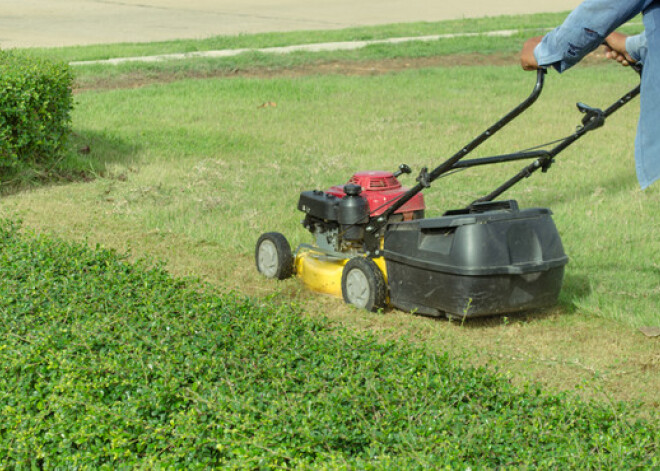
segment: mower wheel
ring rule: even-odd
[[[294,262],[290,246],[284,235],[277,232],[269,232],[261,235],[257,242],[255,250],[255,260],[258,271],[268,278],[275,278],[281,280],[288,278],[292,275]]]
[[[349,260],[343,268],[341,284],[343,298],[345,302],[373,312],[385,306],[387,293],[385,280],[383,274],[376,264],[370,259],[362,257],[356,257]]]

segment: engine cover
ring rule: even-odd
[[[361,196],[365,198],[369,204],[370,214],[372,217],[381,215],[386,209],[405,193],[409,190],[402,186],[396,177],[391,172],[381,171],[362,171],[354,174],[351,178],[348,183],[356,184],[362,187],[362,191]],[[416,211],[423,211],[425,208],[423,194],[419,193],[394,213],[401,214],[412,213]],[[338,185],[330,188],[327,193],[336,197],[341,198],[345,197],[344,185]]]

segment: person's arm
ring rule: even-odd
[[[540,66],[545,67],[551,66],[561,72],[573,66],[589,53],[598,48],[616,27],[626,22],[640,12],[644,4],[643,0],[624,2],[620,0],[584,0],[566,19],[563,24],[544,36],[533,49],[533,60],[528,52],[536,37],[525,43],[521,56],[521,65],[527,70],[531,70]]]

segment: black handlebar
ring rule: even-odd
[[[550,150],[540,150],[535,152],[542,153],[536,161],[522,169],[520,172],[489,194],[472,202],[468,207],[481,202],[492,201],[521,180],[528,177],[533,173],[540,169],[545,173],[553,162],[554,157],[589,132],[602,126],[607,118],[615,112],[640,94],[641,88],[641,84],[638,85],[619,99],[605,110],[590,107],[582,103],[578,103],[577,107],[579,111],[585,114],[582,120],[582,126],[579,126],[575,132],[567,137],[559,141],[559,144]],[[634,70],[641,76],[642,72],[642,64],[635,64]],[[510,155],[521,157],[523,153]],[[530,157],[537,157],[532,153],[528,153]],[[498,157],[491,157],[486,159],[494,160]],[[513,157],[508,160],[515,160]]]
[[[462,159],[531,106],[539,97],[543,88],[546,69],[542,68],[537,70],[537,76],[536,83],[530,95],[521,103],[502,118],[465,146],[450,158],[429,173],[427,169],[423,168],[420,174],[417,178],[418,183],[393,204],[381,215],[367,227],[367,231],[372,234],[376,233],[385,225],[392,214],[404,205],[418,193],[425,188],[429,187],[431,183],[443,174],[456,168],[456,164]]]
[[[422,169],[417,179],[417,184],[407,192],[378,217],[371,220],[366,229],[367,233],[372,241],[372,253],[378,253],[376,235],[388,222],[389,217],[435,180],[449,171],[481,165],[533,158],[538,158],[534,162],[523,169],[515,176],[489,194],[473,202],[470,206],[480,202],[491,201],[503,193],[516,183],[539,169],[546,171],[552,163],[555,156],[576,141],[586,133],[603,125],[606,118],[637,96],[640,92],[640,84],[618,100],[604,111],[579,103],[577,108],[585,115],[582,120],[582,124],[572,135],[560,140],[558,145],[549,150],[538,150],[460,161],[467,155],[534,104],[540,95],[544,85],[544,80],[547,70],[541,67],[537,72],[536,83],[530,95],[521,103],[472,141],[447,160],[430,172],[426,168]],[[633,64],[632,68],[642,76],[642,64]]]

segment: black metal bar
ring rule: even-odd
[[[533,151],[505,154],[474,159],[463,160],[458,162],[454,165],[453,169],[468,168],[476,166],[500,163],[549,156],[549,150],[536,150],[538,151]]]
[[[539,69],[537,73],[537,80],[533,90],[529,97],[481,134],[453,156],[435,169],[430,174],[430,182],[432,182],[438,177],[444,173],[452,169],[457,162],[471,152],[522,113],[534,103],[539,97],[543,87],[546,69]]]
[[[622,97],[616,102],[606,109],[604,112],[605,117],[608,117],[633,99],[640,94],[641,89],[641,85],[639,85]]]
[[[545,68],[537,70],[537,78],[536,83],[532,92],[526,99],[493,125],[451,157],[436,168],[428,175],[422,175],[417,179],[421,181],[407,192],[403,196],[367,227],[367,231],[374,234],[380,230],[387,222],[390,216],[441,175],[453,169],[457,162],[463,158],[488,139],[532,105],[538,98],[543,88],[544,78],[546,72]]]
[[[483,202],[492,201],[521,180],[528,177],[537,170],[542,167],[541,160],[543,159],[538,159],[537,161],[527,166],[517,174],[492,192],[487,195],[476,200],[471,203],[468,208],[477,203]]]

